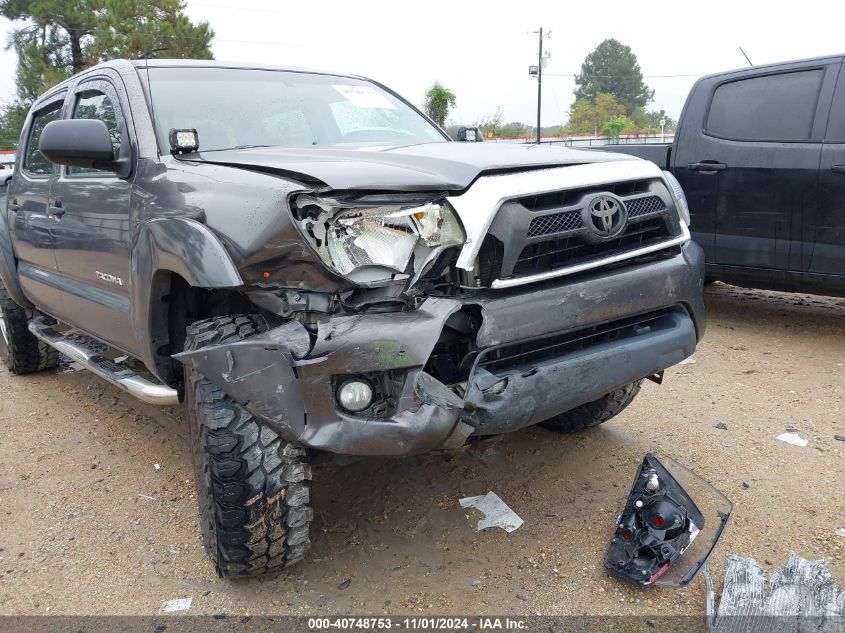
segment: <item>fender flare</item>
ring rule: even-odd
[[[230,288],[244,285],[242,279],[228,252],[217,236],[205,225],[193,219],[182,217],[154,218],[141,225],[132,253],[132,275],[133,279],[132,318],[143,361],[151,369],[157,368],[157,350],[167,333],[167,324],[154,322],[154,280],[157,273],[164,271],[178,274],[191,286],[201,288]]]
[[[16,260],[11,239],[11,234],[8,226],[6,204],[0,211],[0,278],[9,295],[13,301],[22,307],[29,309],[34,307],[32,303],[26,298],[21,288],[17,275],[17,267]]]

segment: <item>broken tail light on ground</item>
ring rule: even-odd
[[[644,585],[654,584],[681,588],[688,584],[703,566],[719,539],[731,513],[732,505],[728,499],[704,480],[673,460],[666,458],[662,462],[651,454],[647,454],[638,468],[631,491],[622,514],[617,519],[616,531],[608,550],[605,565],[609,570],[628,580]]]

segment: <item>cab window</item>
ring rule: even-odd
[[[822,80],[825,74],[822,68],[803,71],[774,74],[733,81],[720,85],[715,91],[707,118],[706,133],[719,137],[734,140],[761,141],[804,141],[810,139]]]
[[[53,164],[42,155],[38,148],[41,133],[47,124],[60,118],[62,103],[61,99],[51,104],[34,115],[30,126],[23,163],[24,170],[34,175],[48,175],[52,173]]]
[[[123,142],[123,125],[118,112],[110,97],[101,91],[92,89],[78,93],[73,113],[73,119],[89,119],[100,120],[104,122],[110,134],[115,160],[120,156]],[[67,173],[104,173],[99,170],[91,168],[69,167]]]

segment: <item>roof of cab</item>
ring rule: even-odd
[[[303,67],[284,65],[279,65],[250,62],[232,62],[217,60],[180,59],[156,59],[142,60],[129,60],[132,65],[140,69],[147,67],[153,68],[159,67],[208,68],[220,68],[250,70],[266,70],[308,73],[365,79],[356,74]]]

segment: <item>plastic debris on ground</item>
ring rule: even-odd
[[[806,447],[808,443],[808,440],[804,439],[798,433],[790,432],[786,432],[788,433],[783,433],[775,438],[784,442],[795,446],[802,447]]]
[[[189,610],[192,603],[192,597],[182,598],[170,600],[163,603],[162,608],[162,612],[166,613],[170,613]]]
[[[680,365],[691,364],[695,364],[696,362],[695,358],[692,356],[686,358],[678,363]]]
[[[711,629],[712,633],[744,633],[748,631],[783,633],[804,632],[825,633],[842,632],[845,615],[845,593],[836,586],[824,560],[809,561],[791,552],[785,565],[771,574],[768,578],[754,559],[727,555],[723,590],[715,621]]]
[[[480,531],[487,528],[498,527],[509,533],[514,531],[523,525],[523,520],[492,491],[485,495],[463,498],[459,499],[460,507],[465,508],[474,508],[482,512],[486,516],[479,520],[475,530]]]

